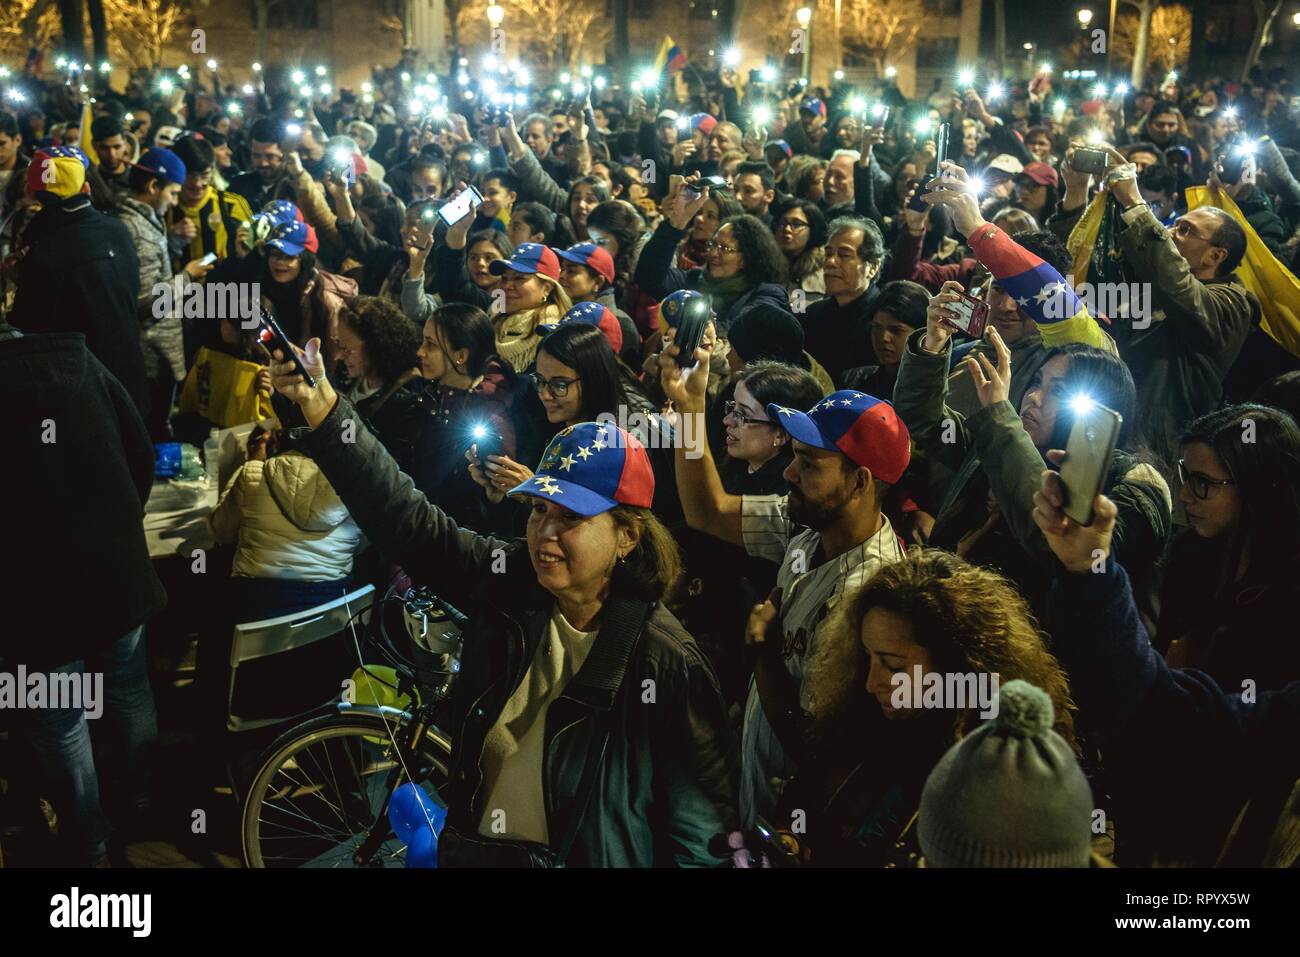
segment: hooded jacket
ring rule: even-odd
[[[232,567],[232,576],[309,582],[342,580],[351,576],[353,557],[362,539],[358,527],[316,463],[300,452],[290,451],[266,460],[247,460],[229,481],[208,522],[217,542],[238,544]]]
[[[142,518],[152,485],[155,456],[145,425],[122,385],[88,349],[83,334],[67,333],[9,336],[7,327],[0,323],[0,399],[6,412],[0,419],[0,438],[10,463],[0,474],[0,495],[6,503],[6,531],[15,547],[6,571],[5,592],[11,599],[0,635],[0,654],[29,668],[61,665],[100,651],[162,610],[167,598],[149,556]]]

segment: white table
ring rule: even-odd
[[[179,554],[188,557],[194,548],[210,549],[215,545],[207,529],[206,520],[219,499],[217,489],[205,480],[193,482],[179,482],[163,479],[155,479],[144,516],[144,525],[150,558],[155,559],[170,557]]]

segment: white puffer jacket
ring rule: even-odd
[[[354,556],[364,536],[326,478],[312,459],[293,450],[264,461],[251,460],[243,464],[230,480],[208,521],[216,542],[239,544],[232,568],[234,576],[314,582],[343,580],[351,575]]]

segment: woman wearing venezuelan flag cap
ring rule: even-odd
[[[716,835],[734,830],[736,767],[718,681],[701,651],[663,602],[682,573],[677,544],[650,510],[655,480],[644,446],[615,425],[585,422],[566,427],[550,442],[533,476],[509,491],[530,504],[526,538],[503,540],[459,528],[412,486],[380,443],[362,426],[350,402],[334,393],[314,338],[299,357],[317,383],[313,388],[279,352],[271,368],[275,389],[298,404],[311,430],[302,441],[367,536],[387,555],[470,616],[448,727],[454,745],[447,792],[448,822],[439,842],[439,866],[719,866]]]

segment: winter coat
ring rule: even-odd
[[[720,864],[709,848],[710,840],[734,824],[737,766],[717,680],[696,644],[663,604],[655,604],[616,691],[591,693],[592,683],[607,677],[608,668],[592,657],[547,709],[542,775],[549,835],[558,840],[574,811],[574,797],[589,749],[599,746],[592,721],[600,709],[610,710],[611,732],[597,781],[568,861],[570,866],[611,867]],[[555,599],[538,584],[524,539],[500,540],[460,528],[416,490],[366,429],[359,430],[354,443],[342,441],[343,424],[356,413],[345,399],[303,440],[365,533],[412,574],[469,615],[461,666],[446,724],[454,742],[445,797],[452,826],[474,833],[483,814],[480,761],[486,736],[526,673],[548,626]],[[655,706],[642,704],[645,688],[654,688]]]
[[[238,544],[232,567],[232,576],[309,582],[342,580],[351,576],[353,557],[361,541],[360,531],[318,465],[302,453],[290,451],[263,461],[247,460],[229,480],[218,504],[209,517],[209,525],[216,542]]]
[[[141,346],[147,376],[151,380],[169,378],[176,381],[182,381],[186,371],[180,301],[173,286],[167,295],[173,298],[173,310],[161,318],[155,317],[155,287],[160,284],[172,285],[173,275],[165,227],[152,208],[127,196],[120,202],[116,215],[131,235],[139,261],[139,294],[137,315],[141,331]],[[181,290],[194,283],[182,270]]]
[[[1070,675],[1071,692],[1081,712],[1101,734],[1116,825],[1116,857],[1121,866],[1147,866],[1155,856],[1166,863],[1213,864],[1235,867],[1293,867],[1300,847],[1300,747],[1300,681],[1278,691],[1244,694],[1241,686],[1222,686],[1201,671],[1171,669],[1153,648],[1137,612],[1124,569],[1109,559],[1102,574],[1059,574],[1049,594],[1045,626],[1052,638],[1052,650]]]
[[[137,316],[139,289],[139,262],[131,235],[123,223],[92,208],[88,197],[79,194],[63,200],[49,200],[24,229],[20,242],[27,247],[17,265],[16,296],[7,322],[24,332],[82,332],[88,348],[124,385],[143,415],[148,409],[148,391]]]
[[[0,478],[0,495],[6,503],[6,531],[14,545],[13,560],[7,564],[5,592],[11,598],[0,634],[0,655],[32,667],[50,668],[99,652],[161,611],[167,598],[149,557],[142,518],[153,482],[154,451],[142,418],[121,383],[88,349],[85,336],[75,332],[0,338],[0,399],[6,412],[0,419],[0,438],[10,463]],[[78,610],[60,625],[60,611],[72,600]]]
[[[908,339],[894,389],[894,405],[917,447],[930,459],[955,471],[936,517],[929,544],[951,550],[991,520],[987,502],[991,490],[1000,517],[964,554],[970,562],[995,568],[1019,586],[1032,607],[1039,611],[1049,583],[1050,548],[1032,518],[1034,493],[1040,485],[1045,460],[1024,429],[1015,406],[1008,399],[989,405],[966,417],[945,404],[951,339],[942,355],[923,354],[918,344],[925,331],[920,329]],[[1102,490],[1119,508],[1113,539],[1116,554],[1137,572],[1147,604],[1154,589],[1154,569],[1170,532],[1172,498],[1158,471],[1117,450]]]
[[[661,300],[670,293],[682,289],[701,289],[705,271],[701,269],[681,270],[671,265],[678,244],[687,233],[664,221],[655,231],[640,253],[633,281],[643,291]],[[783,285],[765,282],[753,285],[733,301],[727,309],[715,316],[718,335],[725,337],[727,329],[743,315],[760,303],[771,304],[789,313],[790,307],[787,293]]]

